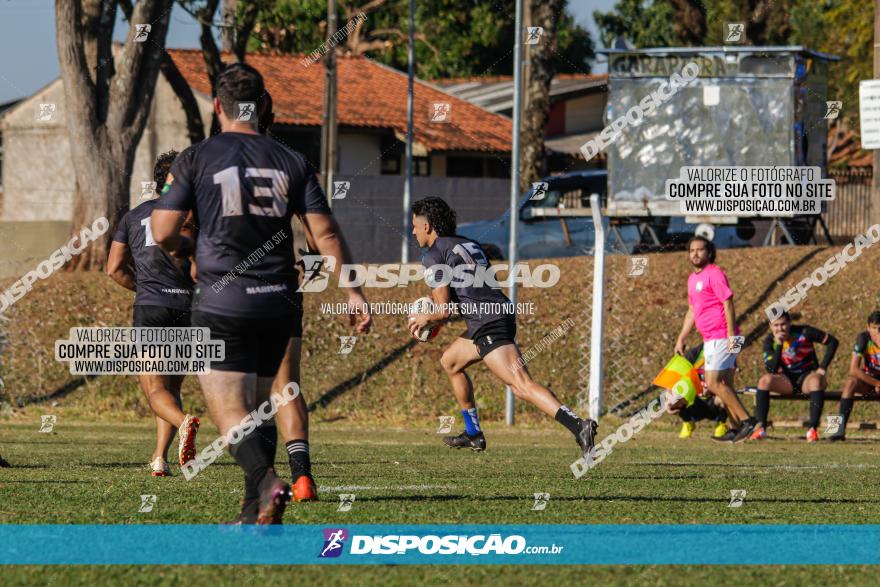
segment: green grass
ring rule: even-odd
[[[578,453],[568,434],[553,426],[510,430],[494,424],[488,427],[489,450],[482,454],[450,451],[440,446],[435,423],[425,419],[403,429],[318,424],[313,431],[315,473],[324,498],[323,502],[290,506],[286,523],[338,524],[387,523],[880,523],[880,489],[877,485],[879,434],[851,433],[846,444],[806,444],[794,430],[778,430],[763,444],[715,445],[708,440],[709,426],[698,427],[695,439],[679,441],[669,421],[660,421],[621,447],[585,477],[575,481],[568,468]],[[38,433],[39,421],[10,420],[0,426],[0,452],[15,468],[0,470],[0,523],[77,523],[217,523],[234,517],[242,493],[241,472],[226,455],[189,483],[180,474],[170,479],[150,478],[145,465],[152,447],[151,427],[147,422],[116,423],[69,421],[61,416],[52,434]],[[245,568],[127,567],[6,568],[2,572],[3,584],[35,582],[131,584],[255,582],[264,578],[323,584],[447,584],[460,581],[462,570],[430,566],[411,568],[320,568],[249,567]],[[689,584],[765,579],[774,585],[845,579],[850,584],[870,584],[867,568],[773,568],[737,570],[729,567],[620,567],[546,568],[473,568],[467,574],[490,582],[500,577],[508,584],[557,583],[588,580],[593,584]],[[336,512],[337,493],[355,493],[357,497],[351,512]],[[138,513],[141,494],[157,494],[157,505],[152,513]],[[545,511],[532,510],[534,492],[550,492],[551,498]],[[747,490],[742,508],[728,508],[731,489]],[[216,430],[206,423],[200,435],[200,447],[215,438]]]

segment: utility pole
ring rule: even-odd
[[[401,263],[409,263],[409,249],[410,235],[412,231],[410,213],[412,195],[413,173],[413,129],[414,87],[414,24],[415,0],[409,0],[409,33],[408,56],[408,84],[407,107],[407,125],[406,150],[405,156],[406,160],[404,193],[403,204],[403,220],[404,234],[401,246]]]
[[[510,224],[508,259],[511,276],[517,263],[517,226],[519,218],[520,144],[522,117],[521,103],[522,99],[523,39],[524,34],[523,21],[523,4],[525,0],[516,0],[515,7],[515,32],[513,86],[512,137],[511,163],[510,202],[509,220]],[[507,386],[505,397],[505,421],[508,426],[513,426],[515,421],[515,406],[514,395],[510,386]],[[515,309],[517,300],[516,280],[511,280],[508,296]]]
[[[873,152],[873,168],[871,202],[871,211],[872,223],[880,223],[880,150],[876,149]],[[880,80],[880,0],[875,0],[874,27],[873,79]]]
[[[332,208],[333,180],[336,163],[337,122],[336,118],[337,94],[335,48],[336,42],[335,37],[337,30],[337,17],[336,0],[328,0],[327,53],[325,59],[325,75],[321,146],[321,171],[324,182],[324,189],[328,199],[328,203]]]

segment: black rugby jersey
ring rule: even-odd
[[[272,317],[291,313],[294,296],[297,286],[291,218],[295,214],[316,213],[331,214],[325,196],[316,179],[313,170],[302,155],[263,135],[225,132],[188,148],[180,154],[171,169],[171,189],[159,202],[156,209],[194,210],[193,221],[198,230],[196,257],[198,278],[193,310],[235,317]]]

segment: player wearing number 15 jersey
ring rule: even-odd
[[[574,435],[586,458],[593,447],[597,424],[589,419],[582,419],[560,402],[552,392],[532,379],[515,341],[516,324],[511,302],[501,291],[485,283],[483,279],[469,279],[463,276],[464,271],[473,272],[473,276],[489,267],[487,257],[478,243],[456,235],[456,214],[443,199],[431,197],[413,203],[413,231],[420,247],[427,247],[423,262],[436,307],[433,313],[411,315],[410,328],[412,333],[448,319],[456,303],[467,325],[467,332],[452,343],[439,360],[449,378],[464,419],[465,431],[459,435],[443,438],[450,448],[470,448],[477,451],[485,450],[486,442],[479,425],[472,383],[464,369],[481,360],[501,381],[510,386],[517,398],[531,403],[563,425]]]
[[[183,151],[172,168],[173,183],[169,192],[159,201],[151,217],[155,241],[167,251],[196,250],[197,280],[192,309],[192,326],[210,328],[212,338],[224,341],[225,359],[211,362],[211,372],[199,376],[208,410],[223,435],[230,440],[230,452],[245,474],[245,501],[242,512],[257,512],[242,522],[280,523],[290,495],[290,485],[275,474],[274,464],[278,431],[270,414],[255,425],[246,418],[266,402],[292,333],[297,276],[290,219],[296,214],[313,237],[320,254],[336,258],[335,273],[350,262],[350,255],[313,172],[304,157],[259,132],[258,121],[268,106],[262,75],[254,68],[237,62],[222,71],[215,83],[214,110],[223,132]],[[368,332],[371,321],[364,296],[358,288],[349,288],[349,305],[362,310],[357,332]],[[196,245],[179,233],[187,211],[192,211],[198,234]],[[291,382],[288,397],[299,389]]]

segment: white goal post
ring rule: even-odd
[[[605,270],[605,230],[602,217],[600,199],[598,194],[593,194],[589,197],[594,227],[594,238],[593,257],[594,261],[593,276],[592,307],[590,351],[589,400],[589,417],[598,422],[603,402],[604,392],[603,388],[604,382],[603,344],[604,324]]]

